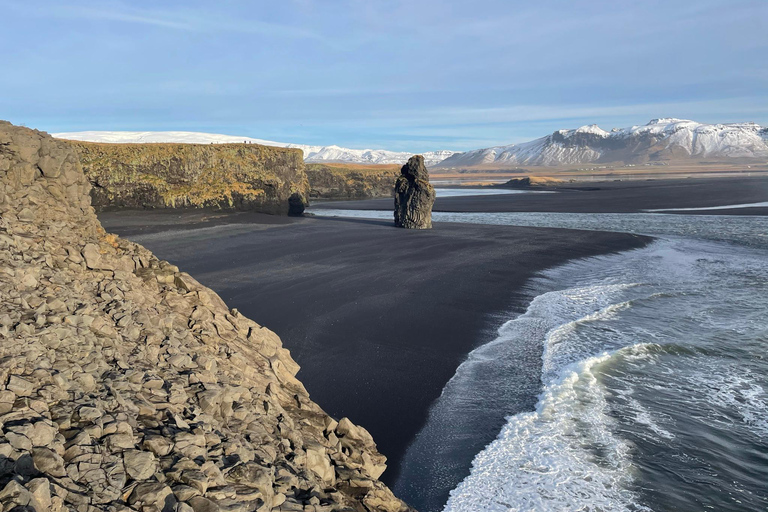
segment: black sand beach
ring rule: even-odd
[[[631,213],[649,209],[708,207],[761,202],[768,201],[768,178],[762,177],[742,178],[676,179],[672,180],[614,181],[569,183],[535,190],[548,190],[556,193],[510,194],[506,195],[437,198],[434,211],[459,212],[567,212],[590,213]],[[323,208],[372,210],[391,209],[391,199],[362,200],[312,204],[313,208]],[[768,207],[709,210],[688,213],[705,214],[768,215]]]
[[[438,223],[430,232],[394,229],[389,222],[350,219],[278,218],[256,214],[210,215],[199,212],[124,211],[100,214],[105,229],[142,243],[161,258],[170,260],[219,293],[229,305],[278,333],[302,368],[298,375],[316,401],[335,417],[347,416],[370,430],[390,464],[383,480],[394,482],[401,456],[425,420],[429,407],[471,349],[493,338],[497,327],[528,306],[524,283],[540,270],[577,258],[640,247],[650,239],[638,236],[612,233]]]
[[[429,408],[470,350],[495,338],[498,326],[526,309],[530,300],[524,284],[539,271],[578,258],[641,247],[651,239],[627,234],[538,228],[439,223],[430,231],[395,230],[389,221],[313,217],[293,218],[241,212],[159,210],[104,212],[99,216],[106,229],[144,244],[158,256],[172,261],[221,294],[228,304],[278,333],[302,368],[299,377],[313,396],[333,417],[347,416],[370,430],[390,464],[382,480],[393,485],[406,449],[426,420]],[[437,199],[435,211],[627,212],[648,209],[705,207],[768,201],[768,178],[715,179],[585,183],[554,186],[556,193],[452,197]],[[373,200],[317,203],[313,208],[392,209],[392,198]],[[680,213],[749,215],[768,213],[768,207]],[[497,432],[501,424],[488,426],[490,432]]]

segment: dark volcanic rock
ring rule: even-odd
[[[362,165],[356,166],[341,164],[320,164],[314,163],[306,165],[305,171],[309,180],[310,198],[337,199],[364,199],[382,197],[393,197],[393,185],[400,174],[399,165]]]
[[[429,182],[429,175],[422,155],[417,155],[410,158],[408,162],[401,168],[401,175],[395,183],[395,206],[394,217],[396,226],[411,229],[431,229],[431,213],[435,198],[435,190]]]
[[[299,216],[303,215],[305,209],[308,203],[304,195],[298,192],[294,192],[288,199],[289,205],[288,215],[295,216]]]

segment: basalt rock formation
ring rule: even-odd
[[[399,165],[385,165],[365,166],[345,164],[306,164],[306,171],[309,181],[311,198],[334,199],[364,199],[382,197],[393,197],[393,186],[399,174]]]
[[[0,122],[0,508],[4,511],[218,512],[347,510],[399,512],[410,509],[377,480],[386,464],[367,431],[345,419],[336,422],[311,400],[296,374],[298,367],[274,333],[230,309],[216,294],[170,263],[159,260],[141,246],[104,232],[90,204],[90,186],[72,147],[43,133]]]
[[[304,195],[298,192],[294,192],[288,199],[289,206],[288,215],[295,216],[301,216],[304,212],[308,203]]]
[[[428,229],[432,228],[431,213],[435,198],[435,190],[429,182],[429,175],[422,156],[415,155],[402,167],[401,174],[397,179],[394,187],[395,203],[394,217],[396,226],[411,229]]]
[[[271,147],[254,144],[177,144],[173,143],[135,144],[116,144],[67,141],[78,153],[84,171],[92,185],[92,205],[98,209],[107,207],[128,208],[164,208],[209,207],[225,209],[250,210],[276,214],[287,214],[290,210],[290,198],[294,193],[308,198],[309,188],[301,150]]]

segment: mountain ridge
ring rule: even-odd
[[[743,160],[768,160],[768,128],[753,122],[709,124],[675,118],[657,118],[644,125],[638,125],[606,131],[595,124],[585,125],[578,128],[557,130],[546,136],[522,143],[495,146],[462,152],[447,150],[424,152],[425,163],[431,168],[451,168],[493,166],[552,166],[606,163],[638,164],[674,161],[689,161],[696,158],[723,159],[732,162]],[[84,131],[55,133],[53,137],[80,141],[114,143],[162,143],[166,142],[199,144],[218,143],[250,143],[270,146],[302,149],[305,163],[403,164],[413,153],[379,149],[352,149],[333,145],[323,146],[286,143],[246,137],[196,132],[170,131],[164,132]]]
[[[528,142],[484,148],[455,154],[440,162],[436,167],[445,168],[503,165],[552,166],[592,163],[614,163],[637,164],[701,158],[734,160],[739,159],[768,159],[768,129],[755,123],[706,124],[675,118],[657,118],[644,125],[636,125],[626,128],[615,128],[608,132],[593,124],[569,130],[558,130],[549,135]]]

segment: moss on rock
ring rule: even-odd
[[[289,198],[294,192],[308,196],[309,187],[300,150],[248,144],[188,144],[166,143],[140,144],[115,144],[68,141],[78,153],[86,175],[93,186],[92,198],[95,208],[165,208],[210,207],[225,209],[254,210],[268,213],[285,214],[289,212]]]
[[[309,181],[311,198],[336,199],[359,199],[392,196],[395,182],[399,173],[400,165],[369,165],[331,164],[307,164],[306,171]]]

